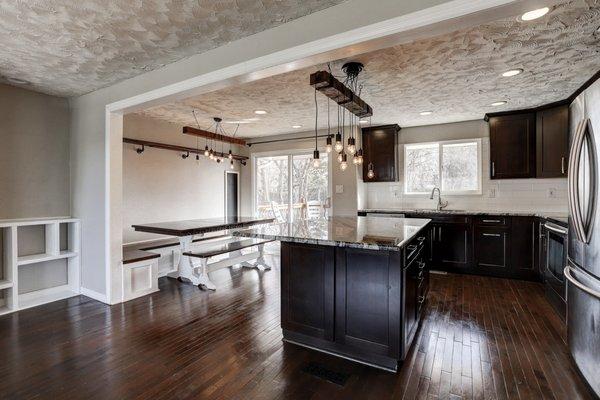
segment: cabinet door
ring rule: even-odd
[[[567,170],[568,154],[569,114],[568,105],[562,106],[538,112],[536,116],[536,147],[537,177],[541,178],[562,177],[566,177]]]
[[[442,223],[434,226],[436,229],[433,233],[435,241],[432,247],[433,255],[433,263],[441,266],[446,269],[467,269],[470,265],[470,255],[471,243],[470,225],[461,223]]]
[[[536,259],[537,246],[538,224],[536,218],[530,217],[512,217],[511,244],[511,265],[512,273],[515,278],[530,279],[539,279],[538,269]]]
[[[391,182],[397,180],[397,137],[400,127],[396,124],[366,128],[362,129],[362,145],[364,154],[363,171],[363,180],[366,182]],[[369,179],[367,175],[369,164],[372,164],[374,172],[374,177]]]
[[[519,114],[502,116],[490,117],[489,121],[490,133],[490,173],[491,179],[533,178],[536,172],[535,127],[535,113]]]
[[[475,234],[475,243],[474,247],[475,253],[475,267],[478,273],[488,273],[496,275],[508,275],[510,259],[509,232],[507,228],[481,227],[476,227]]]
[[[334,272],[334,247],[318,246],[281,242],[281,314],[282,328],[320,339],[333,340],[334,324]]]
[[[399,356],[401,308],[401,253],[349,248],[336,248],[336,315],[335,342],[371,353],[389,356],[397,359]]]

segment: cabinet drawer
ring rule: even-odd
[[[474,222],[478,225],[491,226],[510,226],[510,217],[504,216],[491,216],[477,216]]]

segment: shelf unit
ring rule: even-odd
[[[2,262],[0,270],[0,315],[71,297],[80,294],[80,259],[81,233],[80,220],[67,217],[55,218],[10,220],[0,220],[0,231],[2,238]],[[56,260],[65,260],[65,284],[39,288],[23,293],[19,293],[19,288],[30,286],[21,272],[21,268],[35,268]],[[37,238],[43,248],[31,254],[29,250],[32,246],[25,242],[32,239],[25,232],[32,229],[43,233],[43,239]]]

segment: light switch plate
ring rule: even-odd
[[[336,184],[335,189],[336,194],[340,194],[343,193],[344,189],[343,185],[337,185]]]

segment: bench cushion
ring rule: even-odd
[[[132,250],[127,250],[123,252],[123,264],[127,264],[142,261],[161,257],[160,254],[141,250],[134,249]]]
[[[254,239],[245,239],[239,241],[223,244],[218,245],[210,247],[202,251],[194,252],[196,251],[184,252],[183,255],[191,257],[203,258],[207,258],[223,254],[266,243],[273,241],[274,240]]]

